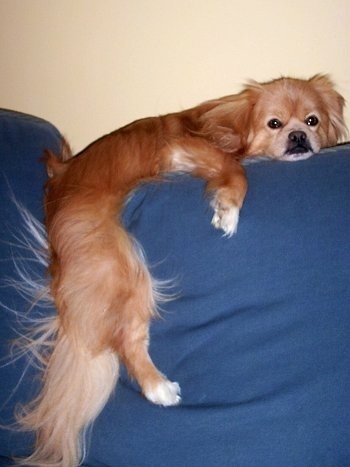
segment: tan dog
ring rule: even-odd
[[[47,339],[52,342],[52,351],[45,362],[46,368],[43,374],[43,387],[37,399],[27,408],[20,421],[24,427],[38,432],[35,453],[24,461],[26,465],[76,466],[81,458],[83,430],[96,418],[108,399],[117,381],[119,358],[123,361],[132,377],[136,379],[145,397],[154,403],[166,406],[180,403],[180,389],[178,384],[170,381],[154,366],[148,353],[149,321],[155,315],[159,291],[134,243],[120,223],[120,214],[127,196],[142,182],[158,179],[166,172],[187,172],[207,180],[207,191],[212,195],[213,225],[230,237],[236,230],[240,211],[247,189],[245,173],[240,163],[243,158],[261,154],[284,160],[301,160],[324,148],[335,144],[347,133],[343,118],[344,99],[335,91],[331,82],[326,76],[317,75],[309,80],[282,78],[264,84],[252,83],[239,94],[210,101],[186,111],[137,121],[97,140],[75,157],[59,161],[50,153],[47,157],[48,171],[51,177],[47,185],[45,201],[46,221],[50,250],[51,291],[58,313],[43,330]]]

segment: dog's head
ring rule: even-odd
[[[264,155],[283,160],[297,160],[304,159],[317,152],[322,148],[332,146],[344,138],[347,132],[343,117],[344,100],[342,96],[335,91],[333,84],[327,76],[317,75],[307,80],[288,78],[282,78],[261,84],[252,81],[239,95],[226,97],[203,115],[204,131],[210,131],[212,139],[221,148],[230,152],[239,151],[243,156],[256,155]]]

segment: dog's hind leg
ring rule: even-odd
[[[155,298],[158,294],[155,284],[142,258],[130,240],[124,239],[131,244],[128,246],[129,252],[127,256],[128,266],[126,270],[125,285],[123,297],[119,294],[119,303],[116,302],[118,318],[111,342],[111,346],[120,357],[126,366],[130,375],[136,379],[145,397],[153,403],[165,406],[177,405],[180,401],[180,388],[177,383],[169,381],[155,366],[148,353],[150,319],[156,314],[156,305]]]

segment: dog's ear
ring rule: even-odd
[[[207,110],[199,117],[199,132],[205,137],[212,141],[218,147],[226,152],[233,153],[244,153],[246,146],[251,123],[250,122],[252,111],[260,93],[259,86],[254,83],[250,83],[241,93],[216,100],[209,103],[209,110]]]
[[[309,79],[310,83],[318,93],[325,107],[325,109],[329,117],[328,137],[330,141],[330,144],[335,144],[339,141],[344,140],[348,135],[348,130],[345,123],[343,114],[345,103],[345,99],[336,91],[333,83],[329,76],[317,74]]]
[[[67,141],[62,137],[61,146],[61,150],[59,156],[55,155],[51,150],[45,150],[43,158],[42,157],[43,161],[46,165],[47,173],[50,179],[55,176],[62,174],[66,169],[66,164],[64,163],[72,157],[72,152],[70,147]]]

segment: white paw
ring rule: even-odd
[[[239,209],[236,205],[224,206],[216,197],[212,203],[214,210],[214,214],[211,222],[214,227],[218,229],[223,229],[225,236],[230,237],[237,232],[237,228],[239,219]]]
[[[145,391],[145,397],[150,401],[155,404],[166,406],[171,406],[179,404],[182,401],[180,396],[181,392],[179,384],[175,382],[171,382],[167,380],[165,380],[154,387],[150,390]]]

